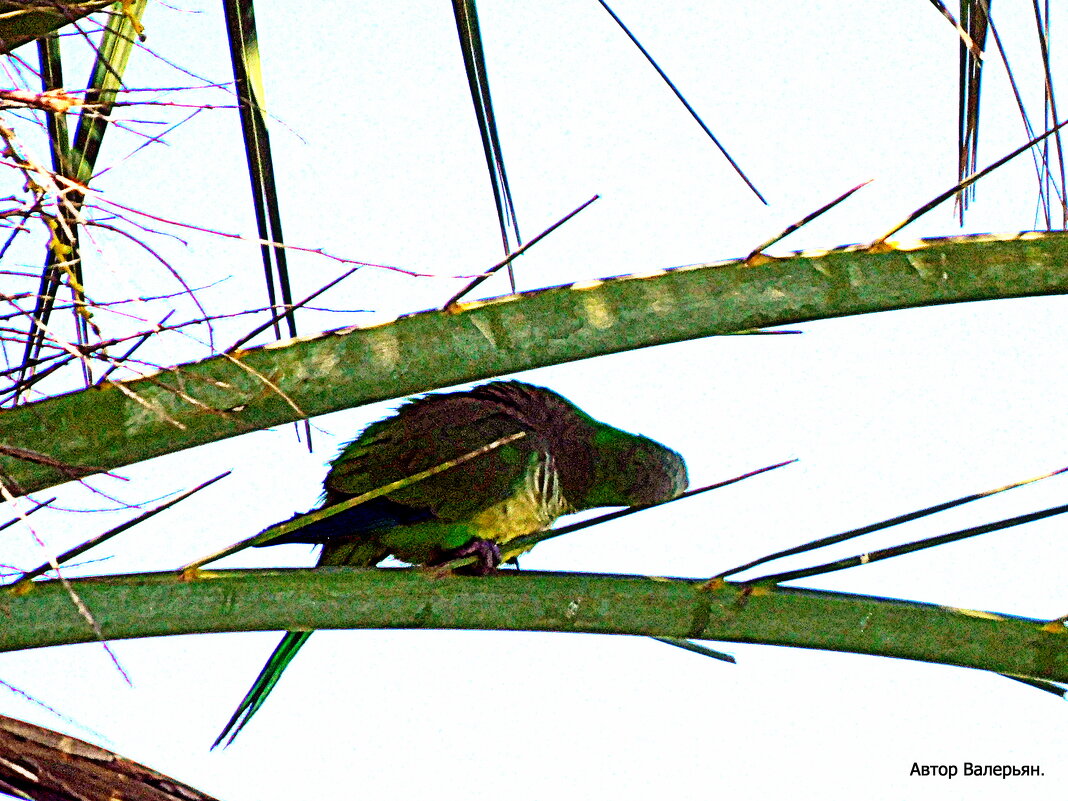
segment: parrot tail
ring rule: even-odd
[[[293,631],[287,632],[257,677],[252,686],[210,749],[213,750],[222,742],[226,738],[225,747],[230,745],[238,734],[260,707],[273,689],[282,673],[299,650],[307,641],[313,632],[309,631]]]

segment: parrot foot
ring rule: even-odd
[[[484,576],[494,573],[501,562],[501,553],[496,543],[490,540],[475,538],[465,545],[453,550],[447,554],[447,562],[470,556],[476,557],[476,563],[459,568],[456,572],[480,576]]]

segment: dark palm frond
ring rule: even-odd
[[[747,583],[758,583],[777,584],[783,582],[842,570],[892,558],[972,537],[1021,525],[1068,512],[1068,504],[1042,510],[919,540],[873,551],[815,566],[758,577]]]
[[[21,372],[17,383],[20,387],[31,378],[44,341],[55,298],[65,276],[73,297],[76,334],[79,344],[86,344],[91,323],[84,293],[84,279],[79,247],[78,220],[85,194],[71,186],[87,186],[92,176],[112,109],[131,53],[142,30],[140,22],[148,0],[133,0],[121,13],[110,17],[96,49],[96,56],[73,140],[69,141],[66,123],[58,113],[48,112],[47,128],[53,159],[53,169],[61,181],[55,218],[51,221],[52,235],[26,342]],[[62,75],[59,42],[55,37],[46,37],[39,46],[40,66],[44,91],[62,88]],[[86,386],[92,383],[87,364],[82,361]],[[16,392],[12,401],[17,403],[20,392]]]
[[[272,311],[286,321],[290,337],[298,335],[292,308],[292,296],[282,229],[271,149],[264,111],[265,101],[253,4],[252,0],[225,0],[224,9],[241,125],[249,171],[258,236],[265,243],[260,246],[270,307]],[[272,324],[276,338],[283,338],[277,320]]]
[[[956,26],[960,35],[958,179],[962,182],[974,175],[977,164],[983,64],[983,53],[989,33],[993,38],[1007,73],[1029,139],[1034,138],[1034,130],[1029,119],[1008,58],[991,14],[992,0],[961,0],[961,23],[956,23],[946,10],[942,10]],[[1053,141],[1057,159],[1052,158],[1048,140],[1037,154],[1033,154],[1039,182],[1039,210],[1046,228],[1052,228],[1051,200],[1056,196],[1062,209],[1062,227],[1068,226],[1068,204],[1064,199],[1065,173],[1062,142],[1059,133]],[[1032,0],[1044,76],[1043,129],[1049,129],[1057,118],[1057,114],[1048,47],[1048,2],[1045,13],[1037,0]],[[956,212],[962,226],[966,209],[975,196],[975,185],[971,182],[956,194]],[[1059,179],[1054,177],[1054,160],[1058,165]]]
[[[958,181],[963,181],[975,172],[977,163],[981,86],[983,63],[982,56],[990,23],[989,5],[992,0],[962,0],[959,29],[963,31],[960,42],[959,73],[959,130],[958,153]],[[959,221],[963,225],[964,214],[970,201],[975,198],[975,188],[973,184],[964,188],[957,194],[956,205]]]
[[[71,165],[70,142],[66,115],[52,111],[45,111],[45,119],[51,152],[53,170],[60,175],[71,175]],[[37,41],[42,89],[45,92],[63,87],[63,78],[60,45],[60,38],[55,34],[50,34]]]
[[[604,0],[597,0],[601,5],[634,44],[653,67],[709,138],[713,142],[735,171],[763,204],[767,205],[767,201],[762,194],[756,187],[686,99],[673,82],[631,31],[607,4]]]
[[[133,0],[122,14],[110,17],[97,49],[97,55],[84,100],[85,108],[79,118],[72,148],[72,168],[69,177],[82,184],[88,184],[95,169],[103,137],[108,125],[108,116],[114,106],[118,93],[123,88],[123,78],[130,56],[142,31],[141,22],[148,0]]]
[[[254,210],[269,304],[272,316],[268,326],[273,328],[276,339],[283,339],[279,323],[285,319],[289,337],[297,337],[293,298],[283,234],[280,209],[269,137],[265,115],[265,96],[255,21],[253,0],[224,0],[224,9],[240,119],[252,191]],[[304,433],[308,450],[312,449],[310,422],[304,421]]]
[[[736,660],[734,656],[685,639],[664,637],[651,637],[653,640],[701,655],[732,664],[736,664]]]
[[[453,0],[454,13],[467,76],[491,182],[505,256],[523,245],[511,191],[507,177],[504,159],[491,98],[486,60],[479,27],[475,0]],[[509,261],[507,268],[511,291],[516,292],[516,286],[513,267]]]
[[[1012,160],[1021,154],[1055,134],[1068,123],[1067,119],[1052,127],[981,170],[974,173],[948,190],[940,194],[917,209],[902,221],[874,240],[868,247],[877,250],[885,245],[888,238],[936,207],[951,197],[958,196],[960,192],[975,184],[979,180]]]
[[[458,303],[461,298],[478,286],[502,268],[510,265],[514,259],[528,250],[549,234],[571,219],[595,201],[599,199],[600,195],[595,195],[587,201],[544,230],[528,242],[509,254],[502,260],[471,281],[449,299],[442,308],[448,309]]]
[[[138,763],[89,743],[49,729],[5,716],[0,716],[0,791],[16,798],[38,801],[112,801],[119,798],[129,801],[216,801],[213,797]]]
[[[244,345],[264,331],[274,326],[288,313],[305,306],[316,298],[358,271],[361,267],[353,267],[346,272],[297,302],[286,306],[284,310],[246,334],[223,352],[231,353]]]
[[[169,319],[175,312],[174,308],[157,323],[155,330],[150,330],[139,336],[135,342],[120,356],[113,359],[110,366],[96,382],[98,385],[102,384],[150,338],[160,331]]]
[[[54,3],[17,1],[0,2],[0,55],[8,54],[17,47],[39,39],[94,12],[99,11],[112,4],[114,0],[91,0],[83,2]]]
[[[969,33],[957,20],[941,0],[930,0],[935,7],[957,31],[963,44],[968,47],[977,58],[981,59],[983,56],[982,48],[973,41]]]
[[[227,471],[202,483],[151,509],[146,510],[129,520],[72,548],[49,561],[19,575],[11,586],[29,581],[99,545],[119,534],[171,507],[229,475],[231,471]],[[25,514],[33,513],[47,504],[40,504]]]
[[[1038,207],[1039,213],[1036,218],[1040,215],[1045,228],[1052,228],[1051,204],[1053,196],[1057,197],[1061,206],[1065,205],[1063,185],[1059,187],[1050,178],[1051,174],[1046,148],[1039,151],[1031,150],[1038,186]],[[1024,132],[1028,139],[1033,139],[1035,135],[1034,129],[1024,103],[1020,88],[1006,50],[1000,36],[996,22],[991,18],[989,22],[991,34],[1006,72],[1024,127]]]
[[[60,204],[59,215],[63,221],[54,231],[42,273],[32,319],[42,325],[31,325],[25,346],[22,368],[17,385],[20,390],[25,388],[32,369],[40,360],[40,353],[45,336],[44,327],[49,319],[60,287],[63,273],[58,262],[63,260],[63,248],[75,249],[76,228],[65,204]],[[58,175],[69,177],[72,173],[70,141],[66,115],[52,111],[45,111],[45,121],[50,147],[53,171]],[[63,87],[60,40],[54,33],[37,40],[42,91],[46,92]]]
[[[873,179],[869,179],[842,194],[835,199],[806,215],[752,250],[744,261],[753,264],[761,259],[769,259],[763,251],[780,241],[846,200],[859,190],[871,183]]]
[[[895,516],[885,520],[863,526],[841,533],[821,538],[768,555],[716,574],[716,578],[724,578],[776,560],[848,541],[862,536],[916,520],[969,503],[986,498],[1068,472],[1067,467],[1044,474],[1012,483],[1001,487],[964,496],[959,498]]]
[[[1058,119],[1049,52],[1049,6],[1047,1],[1045,15],[1037,0],[1033,0],[1036,27],[1041,51],[1045,84],[1044,99],[1044,121],[1047,127],[1053,121]],[[1065,165],[1062,139],[1059,133],[1054,140],[1059,168],[1060,189],[1063,193],[1065,185]],[[1052,179],[1052,171],[1047,167],[1044,174],[1046,179],[1045,184],[1046,196],[1049,197]],[[1068,204],[1065,204],[1062,196],[1062,227],[1068,227]],[[1049,166],[1049,141],[1043,147],[1043,163]]]
[[[1068,697],[1068,689],[1058,684],[1042,680],[1024,676],[1018,676],[1002,673],[1001,676],[1021,683],[1025,685],[1057,696],[1063,698]]]
[[[34,513],[44,508],[46,508],[57,500],[56,496],[49,499],[49,500],[41,502],[36,502],[34,507],[13,517],[0,525],[0,531],[12,526]]]

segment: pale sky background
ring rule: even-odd
[[[276,632],[114,642],[131,690],[98,643],[1,655],[0,678],[65,714],[66,720],[0,689],[1,711],[99,743],[228,801],[339,797],[470,799],[641,798],[671,794],[809,798],[1063,798],[1068,707],[1058,699],[988,673],[888,659],[723,643],[739,660],[733,667],[639,638],[486,632],[318,632],[296,659],[265,706],[229,750],[208,754],[209,746],[279,639]],[[597,2],[481,2],[479,8],[496,112],[522,231],[529,238],[597,192],[603,198],[517,263],[521,289],[735,257],[862,180],[876,182],[772,252],[870,240],[955,181],[958,43],[954,30],[926,3],[645,3],[617,0],[613,5],[770,200],[759,204]],[[812,323],[801,336],[712,338],[543,369],[516,376],[557,390],[600,419],[653,437],[683,452],[696,486],[796,456],[801,462],[771,475],[537,547],[523,568],[702,577],[784,547],[1068,465],[1063,428],[1065,299],[1047,298],[949,306]],[[300,10],[262,2],[257,16],[287,243],[446,276],[479,272],[500,259],[500,238],[449,3],[322,3]],[[118,471],[132,482],[95,481],[127,502],[144,502],[233,469],[231,477],[104,546],[106,560],[69,574],[172,569],[315,504],[328,461],[343,442],[397,405],[389,402],[317,418],[314,455],[295,440],[292,426],[224,441]],[[1053,519],[798,584],[1039,617],[1066,613],[1064,518]],[[140,140],[109,131],[100,165],[114,168],[95,185],[111,198],[155,214],[229,232],[255,234],[236,111],[205,111],[155,146],[124,160]],[[224,312],[265,302],[257,248],[185,231],[189,244],[150,239],[192,286],[227,280],[199,294],[209,310]],[[439,305],[461,285],[456,279],[414,279],[367,269],[321,299],[325,305],[375,314],[302,314],[304,334]],[[145,20],[150,48],[215,83],[231,78],[219,4],[189,0],[174,8],[151,4]],[[844,546],[827,559],[1061,504],[1068,489],[1064,476]],[[964,232],[1017,231],[1034,227],[1035,179],[1026,156],[981,183]],[[117,297],[178,290],[171,276],[134,246],[104,240],[85,271]],[[1025,141],[1003,71],[992,51],[985,84],[980,161],[984,166]],[[995,16],[1039,126],[1040,74],[1030,3],[1002,2]],[[39,535],[58,552],[130,516],[44,512],[31,518]],[[1044,778],[910,778],[911,764],[964,763],[1042,765]],[[320,256],[292,254],[295,295],[300,298],[346,269]],[[134,86],[187,86],[195,80],[138,51],[127,74]],[[288,546],[235,556],[230,566],[311,564],[307,548]],[[960,233],[948,203],[898,235],[903,239]],[[177,362],[209,355],[205,345],[170,334],[149,357]],[[27,567],[43,560],[29,533],[12,528],[4,561]],[[77,487],[65,487],[60,504],[95,509],[104,502]],[[130,119],[179,119],[179,109],[131,109]],[[244,319],[218,325],[222,345],[254,325]],[[156,321],[169,306],[162,303],[143,313]],[[35,268],[40,248],[18,256]],[[227,103],[219,91],[200,102]]]

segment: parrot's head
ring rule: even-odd
[[[679,454],[655,441],[605,424],[591,417],[562,396],[546,388],[515,381],[496,381],[474,388],[469,394],[474,399],[499,405],[553,456],[568,504],[574,510],[608,506],[647,506],[673,499],[688,487],[687,467]]]
[[[683,493],[688,487],[688,474],[684,460],[679,453],[645,437],[635,437],[641,441],[633,450],[631,459],[625,470],[626,495],[630,506],[648,506],[674,499]]]
[[[631,434],[603,425],[595,437],[594,458],[594,473],[596,477],[584,500],[577,508],[592,508],[602,506],[648,506],[671,500],[684,492],[689,484],[685,462],[680,454],[646,437]]]

